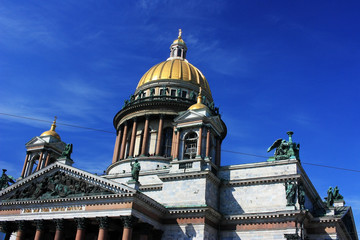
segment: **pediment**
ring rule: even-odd
[[[46,142],[45,140],[39,137],[33,137],[30,141],[25,144],[27,146],[36,145],[45,144]]]
[[[44,200],[66,198],[93,196],[128,193],[135,192],[135,190],[127,186],[101,177],[58,162],[57,162],[19,181],[0,192],[0,201],[10,202],[11,201],[23,201]]]
[[[187,111],[181,114],[181,115],[174,119],[175,122],[180,122],[185,121],[190,119],[194,120],[192,119],[203,119],[201,118],[206,117],[202,114],[191,110],[187,110]]]

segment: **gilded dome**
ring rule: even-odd
[[[194,104],[187,109],[189,110],[193,110],[204,109],[208,109],[208,107],[202,103],[202,98],[201,91],[202,89],[200,88],[199,94],[197,98],[197,102],[198,103]]]
[[[210,88],[208,83],[205,77],[201,72],[201,71],[184,59],[175,58],[169,59],[154,66],[147,71],[140,80],[138,84],[137,88],[147,83],[156,81],[161,80],[171,80],[182,81],[196,85],[197,85],[210,94],[211,94]]]
[[[56,123],[56,116],[55,119],[52,124],[50,130],[44,132],[39,136],[52,136],[56,138],[61,141],[61,139],[58,133],[56,131],[55,133]]]

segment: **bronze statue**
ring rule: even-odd
[[[131,161],[131,164],[130,162],[131,168],[132,179],[136,181],[137,182],[138,182],[140,169],[141,169],[140,164],[136,158],[134,165]]]
[[[15,183],[15,181],[11,178],[13,177],[8,176],[5,172],[8,170],[4,169],[3,169],[3,171],[2,175],[0,179],[0,190],[2,190],[10,186],[10,183]]]
[[[296,184],[294,182],[290,181],[289,181],[285,183],[286,196],[287,202],[287,206],[293,206],[295,205],[296,189]]]
[[[62,153],[61,158],[64,158],[71,159],[70,157],[72,153],[73,148],[73,144],[67,144],[63,152]]]
[[[343,200],[343,196],[339,193],[339,189],[337,185],[334,189],[333,193],[334,199],[335,200]]]
[[[327,197],[326,199],[327,207],[332,207],[334,203],[334,195],[332,187],[329,187],[328,191],[327,192]]]
[[[298,200],[300,207],[301,210],[305,209],[305,193],[303,184],[300,183],[298,186]]]
[[[282,139],[278,139],[268,148],[267,152],[269,152],[274,149],[276,148],[274,156],[275,156],[275,160],[292,159],[298,159],[299,161],[299,152],[300,144],[295,144],[297,143],[292,142],[292,138],[293,132],[289,131],[287,133],[289,137],[288,141]]]
[[[151,97],[154,96],[155,92],[155,88],[151,88],[150,91],[150,95]]]

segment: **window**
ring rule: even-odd
[[[184,159],[193,159],[196,157],[197,147],[197,141],[198,137],[196,133],[194,132],[190,132],[185,136],[184,143]]]
[[[173,131],[170,127],[163,129],[162,144],[161,148],[162,150],[162,155],[165,157],[170,157],[171,155],[172,139],[173,135]]]
[[[182,91],[182,95],[180,95],[184,98],[186,98],[187,94],[187,91]]]
[[[177,90],[173,89],[171,91],[171,96],[175,97],[176,95],[176,91]]]

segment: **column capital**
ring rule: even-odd
[[[75,218],[75,220],[77,224],[77,229],[85,229],[87,224],[87,219],[85,218]]]
[[[149,120],[150,116],[151,115],[146,114],[148,115],[145,115],[145,119],[148,120]]]
[[[35,221],[36,223],[36,230],[44,230],[45,226],[45,221],[43,220],[37,220]]]
[[[102,229],[107,229],[109,226],[110,219],[107,217],[97,217],[96,219],[99,225],[99,228]]]
[[[20,220],[19,221],[15,221],[15,222],[17,226],[17,230],[23,231],[24,230],[25,230],[26,225],[26,221]]]
[[[64,228],[65,220],[63,219],[54,219],[53,221],[55,222],[56,230],[62,230],[60,231],[64,230]]]
[[[163,119],[165,115],[164,114],[160,114],[159,117],[161,119]]]
[[[121,220],[124,226],[124,227],[131,228],[137,223],[138,220],[139,219],[133,216],[121,216]]]

